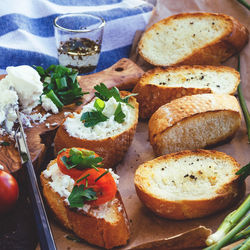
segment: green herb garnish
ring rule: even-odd
[[[134,93],[133,93],[123,98],[121,98],[119,90],[115,87],[113,87],[110,89],[108,89],[104,83],[100,83],[100,85],[97,85],[93,88],[98,92],[95,92],[95,96],[96,96],[103,100],[103,101],[107,101],[108,100],[112,97],[114,97],[117,102],[121,102],[125,103],[131,107],[134,108],[132,105],[128,104],[128,101],[131,96],[135,96],[138,94]]]
[[[96,192],[91,188],[84,189],[85,187],[83,184],[78,186],[77,185],[75,186],[74,187],[71,193],[68,198],[69,203],[72,208],[82,207],[86,201],[96,200],[97,198]]]
[[[243,182],[250,174],[250,162],[235,173],[237,174],[235,175],[240,175],[240,178]]]
[[[88,174],[83,177],[77,180],[76,183],[78,183],[83,180],[87,178],[87,177],[91,175],[89,174]]]
[[[249,4],[244,0],[237,0],[237,1],[249,10],[250,10],[250,4]]]
[[[115,111],[114,116],[114,120],[119,123],[123,123],[124,121],[125,115],[122,110],[121,105],[121,103],[119,103]]]
[[[44,94],[53,101],[54,104],[60,109],[65,105],[73,103],[78,99],[82,97],[83,95],[89,93],[87,92],[84,93],[78,83],[77,78],[78,73],[76,70],[59,65],[52,65],[45,70],[40,66],[35,67],[40,76],[43,83],[43,94]]]
[[[70,169],[75,168],[80,170],[88,168],[93,168],[97,169],[97,167],[100,167],[100,163],[102,162],[103,158],[101,157],[96,157],[94,152],[89,150],[79,150],[75,148],[71,148],[69,152],[69,157],[63,156],[61,157],[61,161],[63,162],[67,169]],[[59,153],[60,154],[61,150]]]
[[[103,111],[103,110],[105,107],[105,102],[102,100],[98,98],[95,100],[94,107],[95,107],[97,111]]]
[[[5,141],[1,141],[0,144],[0,146],[10,146],[10,142]]]
[[[108,173],[109,173],[109,170],[107,170],[97,178],[95,179],[95,183],[96,182],[101,178]]]
[[[109,118],[104,115],[103,115],[101,111],[90,111],[92,112],[87,112],[83,113],[80,119],[82,121],[84,121],[84,126],[87,127],[93,127],[97,124],[101,122],[105,121]]]
[[[85,241],[80,238],[74,235],[66,235],[65,237],[69,240],[76,242],[79,242],[80,243]]]
[[[63,152],[66,152],[66,148],[64,148],[57,153],[60,154]]]

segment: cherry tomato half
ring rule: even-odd
[[[2,170],[0,170],[0,213],[2,213],[6,212],[13,207],[17,200],[19,195],[19,189],[18,184],[15,178],[10,174]]]
[[[84,172],[79,178],[80,179],[89,174],[87,178],[88,182],[88,184],[87,188],[93,188],[97,195],[97,200],[90,201],[86,202],[91,205],[99,205],[111,200],[115,197],[117,191],[117,187],[113,177],[112,176],[110,172],[107,173],[100,178],[96,181],[96,179],[102,175],[107,170],[102,168],[98,168],[99,172],[94,169],[89,169],[85,171]],[[78,186],[82,184],[86,185],[86,179],[84,179],[78,183],[76,181],[76,185],[78,185]]]
[[[67,169],[67,168],[63,162],[62,162],[61,158],[64,156],[69,157],[70,148],[69,148],[65,150],[67,151],[62,151],[57,157],[57,164],[61,172],[72,177],[75,180],[79,178],[79,176],[81,176],[85,170],[80,170],[75,168]],[[86,150],[88,149],[81,148],[77,148],[75,149],[82,150]],[[99,157],[96,153],[95,156],[95,157]]]

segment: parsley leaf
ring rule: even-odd
[[[125,115],[122,110],[121,105],[121,103],[119,103],[115,111],[114,116],[114,120],[119,123],[123,123],[124,121]]]
[[[84,150],[84,151],[76,149],[77,148],[73,148],[71,149],[70,150],[70,156],[68,159],[68,160],[72,165],[72,166],[78,168],[76,169],[92,168],[90,167],[95,168],[98,166],[101,166],[98,164],[104,160],[100,157],[96,157],[93,151]],[[71,168],[73,167],[69,167]]]
[[[70,169],[75,168],[81,170],[87,168],[92,168],[96,169],[101,166],[100,164],[103,160],[103,158],[101,157],[96,157],[94,152],[89,150],[79,150],[76,148],[71,148],[69,151],[69,155],[68,157],[64,155],[60,158],[63,163],[67,169]],[[58,154],[59,154],[66,151],[66,149],[62,149]]]
[[[83,185],[78,185],[80,186],[75,185],[71,193],[68,198],[69,203],[71,208],[73,208],[82,207],[86,201],[96,200],[97,198],[96,192],[91,188],[83,189],[86,187]]]
[[[96,96],[103,100],[103,101],[107,101],[108,100],[112,97],[114,97],[117,102],[122,102],[127,104],[133,108],[133,106],[129,104],[128,103],[129,98],[132,96],[136,96],[138,94],[134,93],[133,93],[123,98],[121,98],[119,90],[115,87],[113,87],[110,89],[108,89],[104,83],[100,83],[100,85],[97,85],[93,88],[98,92],[95,92],[95,96]]]
[[[99,111],[98,111],[92,110],[94,111],[88,112],[83,113],[80,119],[82,121],[84,121],[84,126],[87,127],[93,127],[100,122],[106,121],[108,118]]]

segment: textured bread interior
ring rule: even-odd
[[[157,146],[160,150],[160,154],[164,154],[183,150],[188,149],[192,149],[203,148],[209,145],[215,144],[219,142],[224,140],[235,133],[240,124],[240,117],[239,113],[231,111],[222,110],[220,111],[208,112],[195,115],[185,119],[171,127],[161,134],[157,135],[156,138],[158,146]]]
[[[186,67],[178,67],[165,71],[165,72],[161,70],[159,73],[157,71],[149,77],[147,79],[149,84],[158,85],[166,87],[173,87],[196,88],[200,89],[209,88],[212,90],[212,93],[223,94],[230,94],[234,93],[239,82],[239,78],[237,73],[232,69],[228,69],[224,67],[222,68],[218,67],[212,68],[210,66],[202,68],[193,68],[185,66]]]
[[[209,15],[205,16],[186,16],[183,18],[170,19],[166,24],[164,22],[160,23],[154,28],[148,30],[142,40],[143,45],[141,49],[142,54],[158,65],[170,65],[174,64],[206,45],[220,39],[230,26],[230,22],[218,16]]]
[[[189,200],[210,199],[217,195],[224,185],[230,182],[235,178],[235,172],[237,170],[234,164],[229,160],[222,157],[219,158],[212,156],[190,154],[182,157],[175,158],[175,157],[164,160],[155,161],[150,167],[145,167],[141,169],[136,173],[143,181],[140,183],[147,192],[148,194],[163,200],[170,200],[174,201],[181,200]]]

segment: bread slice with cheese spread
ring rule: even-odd
[[[156,155],[160,155],[190,149],[196,149],[203,148],[217,144],[229,139],[232,138],[240,126],[241,122],[241,114],[239,105],[237,99],[233,96],[229,95],[209,94],[197,94],[199,95],[186,96],[176,99],[160,107],[151,117],[149,121],[149,136],[150,142]]]
[[[234,94],[240,81],[240,76],[239,72],[232,68],[224,66],[204,66],[196,65],[194,66],[181,66],[169,67],[165,69],[160,68],[156,68],[145,73],[134,88],[133,92],[138,94],[136,97],[139,104],[139,116],[142,118],[148,118],[161,106],[173,100],[183,96],[206,93],[227,94]]]
[[[233,204],[240,195],[244,193],[244,184],[239,182],[239,178],[235,173],[240,169],[240,165],[231,157],[222,152],[207,150],[197,150],[193,151],[187,150],[181,152],[165,155],[144,163],[139,166],[135,173],[134,181],[137,194],[141,201],[150,209],[155,213],[166,218],[179,220],[203,217],[212,214],[225,208]]]
[[[56,160],[54,160],[49,163],[47,170],[43,171],[40,177],[44,196],[49,206],[60,223],[68,229],[73,231],[76,235],[90,243],[108,249],[126,244],[129,238],[130,232],[129,227],[129,223],[125,209],[121,198],[119,192],[117,192],[116,197],[109,201],[101,205],[93,207],[86,204],[82,208],[74,209],[70,208],[67,199],[74,185],[74,180],[69,176],[61,173],[57,165]]]
[[[118,105],[114,98],[109,99],[105,104],[105,108],[102,112],[108,117],[109,117],[107,121],[101,122],[92,127],[85,127],[83,122],[79,120],[83,112],[87,112],[92,110],[94,105],[95,100],[84,106],[80,113],[73,113],[72,117],[67,117],[64,122],[59,128],[56,134],[54,142],[55,144],[55,152],[58,153],[62,148],[80,147],[87,148],[94,151],[103,158],[103,168],[112,168],[122,160],[129,147],[132,142],[138,121],[138,104],[134,96],[129,97],[128,105],[121,102],[121,107],[125,115],[124,122],[119,123],[114,120],[114,111]],[[122,91],[120,95],[124,97],[129,95],[129,92]]]
[[[153,65],[158,66],[191,65],[199,64],[202,65],[218,65],[226,60],[230,57],[238,52],[245,46],[248,41],[248,29],[233,17],[224,14],[196,12],[198,13],[182,13],[168,17],[152,25],[143,35],[139,43],[139,52],[143,59]]]

